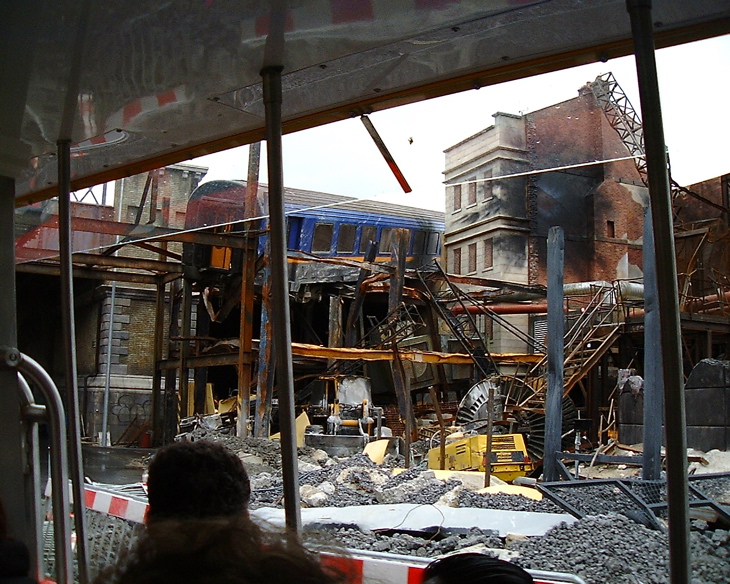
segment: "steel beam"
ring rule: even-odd
[[[155,319],[153,359],[155,366],[153,373],[152,392],[152,444],[159,447],[162,443],[163,435],[164,405],[165,401],[162,394],[162,371],[159,364],[163,357],[165,296],[166,288],[166,283],[161,280],[157,283],[156,292]]]
[[[663,283],[658,289],[658,299],[666,423],[666,455],[669,529],[670,581],[674,584],[686,584],[690,582],[691,565],[689,555],[689,515],[686,449],[686,424],[681,351],[681,340],[676,263],[668,165],[664,135],[654,49],[651,0],[627,0],[627,8],[630,15],[642,114],[655,247],[657,281]]]
[[[147,274],[131,273],[127,273],[115,271],[73,267],[72,274],[74,278],[81,278],[93,280],[125,282],[154,285],[157,283],[158,276]],[[61,271],[60,266],[49,264],[19,264],[16,268],[17,272],[43,275],[60,276]],[[180,277],[180,274],[175,274],[175,278]]]
[[[564,381],[564,362],[565,356],[564,347],[565,323],[563,286],[564,282],[564,235],[562,227],[551,227],[548,234],[548,258],[547,273],[548,285],[547,289],[548,301],[548,382],[545,403],[545,451],[543,463],[543,477],[545,481],[559,481],[559,471],[557,463],[557,454],[561,449],[563,385]]]
[[[642,479],[647,480],[656,480],[660,479],[661,463],[662,427],[664,418],[662,393],[663,389],[661,338],[657,298],[658,289],[656,277],[655,255],[651,208],[647,206],[644,217],[643,239],[644,305],[645,309],[644,324],[644,390],[643,413],[643,460]]]
[[[237,433],[239,437],[249,436],[248,420],[250,413],[250,392],[253,375],[251,361],[253,334],[253,316],[254,308],[256,263],[258,247],[258,237],[250,232],[247,238],[248,244],[243,252],[242,262],[240,308],[239,339],[239,357],[237,371],[238,379],[237,420]],[[257,215],[258,182],[260,162],[260,151],[261,143],[257,142],[249,147],[249,154],[248,173],[244,206],[244,218],[250,219]],[[249,226],[251,230],[257,230],[259,221]]]

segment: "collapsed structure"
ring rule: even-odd
[[[356,445],[363,434],[375,435],[384,426],[412,441],[454,424],[471,424],[483,434],[492,402],[490,434],[524,435],[533,460],[543,455],[546,323],[547,229],[558,224],[566,232],[566,338],[564,431],[584,435],[595,446],[615,437],[625,442],[640,442],[641,390],[630,392],[619,372],[641,377],[643,360],[642,220],[646,201],[640,121],[610,73],[583,87],[576,98],[521,116],[496,113],[494,125],[446,150],[446,214],[360,201],[293,189],[287,191],[290,292],[298,403],[311,417],[311,434],[351,434]],[[249,181],[201,183],[205,168],[181,164],[117,182],[113,207],[79,201],[74,208],[78,303],[90,309],[79,311],[80,365],[88,436],[110,435],[112,443],[163,443],[179,432],[178,418],[240,409],[238,433],[264,436],[276,431],[275,382],[269,363],[273,346],[268,323],[265,186]],[[726,235],[728,177],[674,190],[686,375],[703,359],[724,357],[728,341]],[[45,330],[48,312],[37,309],[42,293],[52,289],[54,234],[53,202],[20,210],[16,242],[21,298],[29,301],[22,330]],[[728,420],[697,416],[688,434],[698,448],[727,448]],[[52,369],[58,349],[51,333],[21,340],[21,348]],[[101,255],[81,252],[102,248]]]

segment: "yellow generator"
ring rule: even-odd
[[[491,474],[507,482],[511,481],[532,471],[535,467],[528,457],[524,438],[522,434],[492,435]],[[445,447],[445,463],[443,468],[447,470],[472,471],[485,471],[486,465],[487,435],[476,435],[448,442]],[[429,450],[428,465],[429,469],[441,469],[441,450],[440,446]]]

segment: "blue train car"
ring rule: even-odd
[[[407,253],[407,267],[414,268],[427,263],[440,256],[444,222],[444,213],[387,203],[363,200],[331,194],[287,188],[285,192],[285,209],[287,220],[287,241],[290,254],[290,280],[298,285],[326,281],[351,281],[357,278],[358,267],[329,264],[310,260],[317,258],[363,260],[370,242],[378,242],[377,262],[390,261],[393,231],[399,227],[410,231]],[[185,223],[187,229],[214,226],[218,232],[242,232],[249,227],[237,222],[243,219],[246,183],[242,181],[212,181],[201,185],[190,195]],[[202,271],[234,272],[240,269],[240,257],[234,250],[189,244],[184,250],[184,262]],[[266,200],[266,186],[259,187],[259,200]],[[264,251],[265,237],[259,239],[259,252]],[[266,213],[257,209],[252,215],[265,217]],[[265,230],[266,218],[261,220],[261,228]]]

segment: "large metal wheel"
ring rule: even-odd
[[[498,426],[512,428],[510,431],[525,434],[528,453],[533,460],[542,459],[544,455],[545,427],[544,394],[536,391],[519,378],[508,376],[481,381],[472,386],[459,404],[456,415],[457,425],[475,428],[480,432],[486,432],[486,423],[488,411],[488,398],[490,386],[494,388],[495,400],[494,420]],[[575,404],[567,395],[562,401],[562,419],[563,449],[571,448],[574,438],[570,432],[574,427],[578,414]]]

